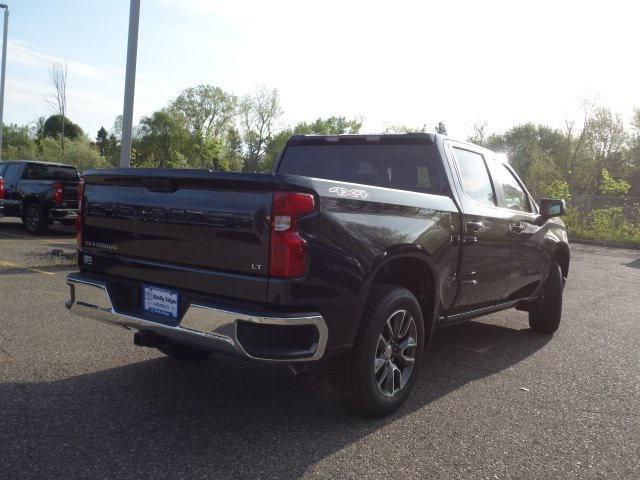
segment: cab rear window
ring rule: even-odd
[[[278,169],[278,173],[290,174],[375,186],[435,194],[446,194],[447,190],[440,167],[440,156],[433,145],[382,145],[378,144],[366,145],[324,145],[293,145],[286,148]]]
[[[78,175],[77,170],[73,167],[67,167],[54,165],[34,164],[28,164],[23,175],[23,179],[38,180],[78,180]]]

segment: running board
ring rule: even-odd
[[[530,302],[537,300],[537,297],[528,297],[514,300],[496,304],[451,315],[438,317],[437,327],[446,326],[462,322],[478,317],[493,313],[510,308],[512,308],[519,304]]]

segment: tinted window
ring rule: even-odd
[[[76,169],[72,167],[67,167],[39,164],[28,164],[23,178],[33,180],[78,180],[78,175]]]
[[[443,194],[447,191],[439,167],[440,159],[434,147],[429,145],[328,145],[316,145],[288,146],[277,172],[348,182],[428,193]]]
[[[7,167],[5,172],[3,176],[5,182],[14,182],[18,181],[20,172],[21,166],[20,164],[9,164]]]
[[[530,212],[529,202],[524,191],[512,173],[502,164],[498,164],[491,170],[493,171],[495,180],[502,190],[504,204],[499,205],[509,209]]]
[[[454,152],[459,166],[462,179],[463,189],[467,195],[478,202],[488,205],[496,206],[495,196],[487,168],[482,155],[466,150],[454,148]]]

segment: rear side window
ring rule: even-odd
[[[19,180],[19,176],[21,168],[21,164],[9,164],[6,168],[4,173],[3,178],[6,182],[15,182]]]
[[[78,175],[76,169],[72,167],[65,167],[52,165],[36,164],[28,164],[25,172],[23,176],[24,179],[35,180],[78,180]]]
[[[291,174],[354,183],[434,194],[447,194],[447,189],[440,168],[440,159],[435,147],[428,145],[382,145],[378,144],[366,145],[359,144],[343,145],[324,145],[310,145],[290,146],[286,148],[278,170],[279,173]]]
[[[497,184],[499,185],[502,190],[503,196],[503,202],[505,203],[499,206],[513,210],[517,210],[525,212],[531,212],[531,210],[527,196],[519,183],[511,171],[509,171],[505,165],[501,164],[494,165],[492,171]]]
[[[464,191],[469,197],[478,202],[486,205],[495,206],[496,202],[493,188],[483,156],[478,153],[458,148],[453,148],[454,152],[459,168]]]

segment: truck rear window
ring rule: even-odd
[[[73,167],[69,167],[53,165],[35,164],[28,164],[23,175],[23,179],[36,180],[78,180],[78,175],[77,170]]]
[[[439,156],[434,146],[428,145],[382,145],[378,144],[366,145],[313,145],[287,146],[277,172],[353,183],[436,194],[447,194],[447,189],[441,173]]]

